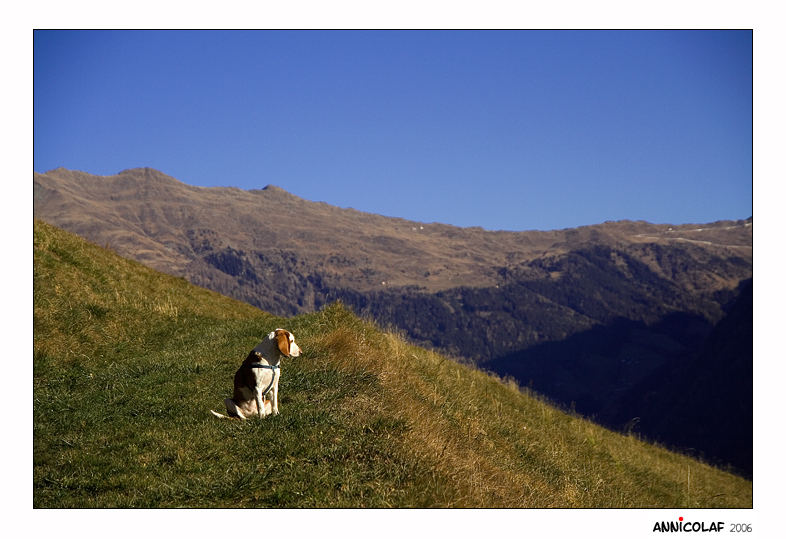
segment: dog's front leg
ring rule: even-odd
[[[265,412],[264,401],[262,392],[259,388],[256,392],[255,396],[259,417],[265,417]]]
[[[272,392],[272,415],[279,415],[278,402],[278,378],[273,385]]]

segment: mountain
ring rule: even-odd
[[[316,312],[283,319],[131,261],[38,220],[33,229],[34,274],[33,409],[33,508],[196,508],[481,507],[752,508],[752,482],[631,436],[616,433],[552,406],[514,384],[413,345],[361,318],[336,302]],[[281,364],[280,416],[244,421],[215,419],[208,411],[220,407],[231,390],[233,374],[251,347],[275,326],[292,330],[304,353]]]
[[[663,408],[635,400],[641,384],[661,380],[661,386],[649,386],[648,393],[669,393],[657,373],[681,362],[695,360],[740,293],[739,284],[752,278],[752,219],[677,226],[625,221],[554,231],[491,231],[385,217],[304,200],[272,185],[260,190],[192,187],[153,169],[136,169],[105,177],[61,169],[34,175],[35,216],[143,263],[282,316],[313,312],[338,299],[359,314],[401,330],[414,343],[434,348],[502,376],[508,375],[559,404],[617,429],[629,429],[681,448],[683,442],[662,429],[647,432],[643,427],[669,420]],[[695,449],[709,459],[727,458],[715,453],[720,437],[746,437],[746,433],[725,430]],[[726,406],[752,414],[752,402],[727,399]],[[752,342],[742,341],[738,346],[752,348]]]

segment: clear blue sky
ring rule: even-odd
[[[34,33],[34,169],[40,172],[63,166],[105,176],[133,167],[154,167],[190,185],[259,188],[272,183],[304,198],[412,220],[511,230],[564,228],[626,218],[676,224],[745,218],[752,214],[752,33],[748,31],[126,31],[38,31]]]

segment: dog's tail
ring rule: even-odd
[[[234,418],[219,413],[211,409],[210,411],[215,417],[223,419],[234,419]]]

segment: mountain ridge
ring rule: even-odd
[[[115,174],[98,175],[83,171],[59,167],[43,172],[34,172],[34,182],[36,177],[72,177],[100,179],[109,181],[121,177],[134,180],[142,180],[153,179],[167,181],[185,188],[195,190],[226,190],[250,193],[259,193],[264,192],[281,194],[303,202],[322,205],[339,210],[344,210],[381,218],[400,220],[408,223],[424,225],[428,224],[467,230],[481,230],[486,232],[513,233],[550,233],[585,229],[602,226],[630,225],[648,227],[675,227],[682,228],[702,225],[707,226],[730,224],[742,221],[752,221],[752,216],[745,219],[722,219],[706,223],[700,222],[694,222],[678,224],[672,223],[655,223],[644,220],[625,219],[615,220],[608,220],[601,223],[588,224],[554,229],[489,229],[479,225],[461,226],[431,221],[421,221],[399,216],[385,215],[363,210],[331,204],[323,201],[310,200],[287,190],[279,184],[269,183],[260,188],[251,188],[247,189],[235,187],[230,184],[225,185],[203,186],[192,185],[151,167],[134,167],[122,170]]]
[[[139,227],[140,222],[164,221],[183,230],[232,228],[233,244],[264,248],[263,241],[284,249],[289,241],[319,252],[318,243],[333,242],[335,250],[351,250],[352,244],[371,238],[382,245],[364,245],[362,249],[376,256],[403,254],[418,261],[424,269],[420,271],[401,260],[396,260],[398,272],[381,272],[375,281],[366,283],[359,277],[352,280],[353,287],[378,288],[385,286],[423,286],[432,291],[467,285],[498,284],[496,272],[483,271],[480,262],[488,266],[507,266],[531,260],[546,251],[559,253],[587,241],[623,241],[628,243],[667,242],[708,242],[706,248],[750,250],[750,236],[745,229],[752,228],[752,221],[722,221],[701,225],[661,225],[638,221],[619,221],[551,231],[488,231],[479,227],[462,228],[438,223],[426,223],[395,217],[386,217],[349,208],[341,208],[322,202],[311,202],[276,186],[247,191],[230,187],[195,187],[150,168],[128,169],[114,176],[96,176],[62,169],[34,175],[34,200],[37,215],[99,243],[111,245],[122,253],[136,258],[132,240],[159,241],[162,255],[146,261],[162,271],[183,271],[186,260],[182,257],[192,248],[181,236],[179,249],[171,250],[174,238],[166,236],[160,228],[148,230]],[[124,213],[126,227],[134,236],[116,237],[90,226],[89,221],[112,217],[109,224],[116,225]],[[68,195],[85,215],[81,223],[65,200],[52,200],[51,195],[58,192]],[[713,246],[721,229],[737,228],[739,232]],[[169,213],[151,211],[165,198],[170,207]],[[150,207],[148,214],[127,205],[135,200]],[[360,256],[354,265],[369,266],[368,260]],[[220,212],[222,204],[232,204],[233,212]],[[332,229],[327,235],[320,230],[327,221]],[[200,205],[217,214],[215,218],[199,209]],[[313,237],[304,243],[304,231]],[[248,227],[257,229],[253,237],[248,232]],[[471,279],[462,280],[461,275],[471,275]],[[403,276],[398,266],[407,267]],[[342,236],[349,240],[341,244]]]

